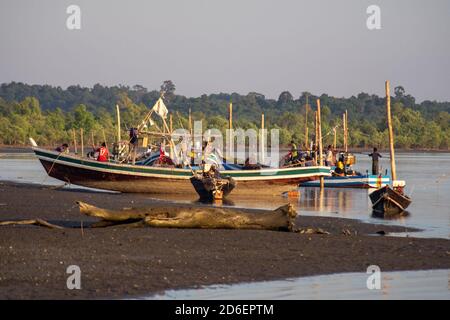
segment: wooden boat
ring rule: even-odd
[[[324,187],[331,188],[329,187],[338,188],[378,188],[386,186],[390,183],[390,177],[386,175],[373,175],[368,174],[364,175],[358,175],[338,176],[324,177]],[[306,181],[308,182],[299,183],[301,187],[320,187],[320,181]]]
[[[369,195],[371,201],[373,205],[372,206],[374,213],[381,215],[396,215],[400,214],[405,211],[412,201],[409,197],[398,191],[397,191],[389,186],[385,186],[377,190],[376,190]]]
[[[223,198],[227,197],[236,186],[236,183],[234,179],[230,177],[226,177],[218,179],[213,179],[208,177],[194,176],[190,178],[190,180],[192,185],[202,201],[222,200]]]
[[[33,147],[34,152],[44,167],[48,175],[65,182],[87,187],[124,192],[139,193],[168,194],[191,194],[195,191],[191,184],[192,171],[188,169],[121,164],[109,162],[100,162],[83,158],[68,154],[62,154],[55,151],[51,151],[37,147]],[[323,176],[330,176],[330,167],[321,166],[313,167],[267,168],[256,170],[221,170],[222,175],[231,177],[238,183],[233,194],[246,196],[265,195],[280,195],[284,192],[292,190],[301,182],[319,179]]]

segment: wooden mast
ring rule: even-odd
[[[305,148],[308,149],[309,140],[308,133],[308,107],[309,105],[308,100],[309,96],[307,94],[306,97],[305,114]]]
[[[191,137],[192,135],[192,119],[191,108],[189,108],[188,121],[188,127]]]
[[[78,154],[77,145],[76,133],[76,129],[73,128],[72,131],[73,135],[74,151],[75,154]]]
[[[118,144],[121,140],[121,133],[120,116],[120,111],[119,106],[120,105],[116,104],[117,123],[117,142]]]
[[[345,151],[347,154],[348,150],[348,113],[346,109],[345,111]]]
[[[80,134],[81,150],[81,157],[84,157],[84,137],[83,128],[80,128]]]
[[[343,113],[342,118],[342,124],[343,132],[342,130],[343,136],[343,143],[342,148],[343,146],[344,151],[346,151],[346,133],[345,135],[346,129],[345,127],[346,125],[345,113]]]
[[[336,150],[337,140],[337,132],[336,128],[337,127],[333,128],[334,137],[333,144],[333,150]]]
[[[392,182],[396,181],[397,178],[396,173],[395,155],[394,146],[394,140],[392,122],[391,114],[390,97],[390,84],[388,79],[385,83],[386,99],[386,105],[387,121],[389,137],[390,157],[391,170],[391,174]]]
[[[231,154],[234,148],[234,141],[233,136],[234,136],[232,131],[233,125],[232,121],[233,117],[233,107],[231,98],[230,97],[229,108],[229,113],[228,136],[228,143],[229,157],[231,157],[231,159],[234,159],[234,155]]]
[[[262,164],[264,164],[265,160],[265,133],[264,135],[265,124],[264,113],[262,113],[261,116],[261,126],[260,149],[260,159]]]
[[[322,166],[324,165],[323,158],[323,150],[322,139],[321,120],[321,112],[320,99],[317,99],[317,119],[318,137],[319,157],[319,165]],[[322,175],[320,178],[320,188],[323,189],[324,187],[324,178]]]
[[[232,127],[233,112],[233,108],[232,103],[230,100],[229,107],[229,129],[231,130],[233,126]]]
[[[318,124],[317,111],[315,111],[315,142],[314,151],[313,149],[315,156],[315,162],[317,165],[317,159],[318,141]]]

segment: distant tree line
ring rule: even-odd
[[[28,137],[32,136],[41,145],[52,145],[71,140],[73,131],[82,128],[86,134],[86,142],[103,140],[104,135],[111,142],[115,136],[115,104],[119,105],[121,110],[122,128],[128,128],[137,125],[159,97],[162,91],[170,111],[173,115],[174,128],[188,126],[188,113],[191,108],[193,120],[203,120],[204,128],[217,128],[223,130],[227,128],[228,102],[233,101],[233,123],[234,127],[259,129],[260,125],[261,113],[265,113],[266,129],[279,128],[281,143],[286,144],[293,139],[300,145],[304,142],[305,122],[305,113],[308,108],[308,125],[311,140],[314,129],[315,100],[320,97],[322,106],[322,126],[325,146],[333,143],[333,127],[337,128],[338,146],[342,144],[342,115],[347,109],[349,117],[349,147],[368,148],[374,146],[381,148],[387,148],[387,135],[384,97],[363,93],[347,98],[332,97],[325,94],[318,96],[305,91],[297,99],[288,91],[280,93],[278,100],[266,98],[263,94],[251,92],[244,96],[234,93],[204,94],[199,97],[187,97],[175,94],[175,85],[170,81],[165,81],[160,90],[149,91],[141,86],[116,86],[108,87],[97,84],[90,88],[70,85],[67,89],[45,85],[30,85],[13,82],[0,85],[0,144],[13,145],[28,144]],[[450,149],[450,102],[424,101],[420,104],[400,86],[395,88],[394,95],[391,99],[396,143],[397,147],[407,149]]]

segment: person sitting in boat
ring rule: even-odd
[[[375,147],[374,146],[373,151],[370,155],[369,153],[369,157],[372,157],[372,175],[378,175],[379,173],[379,158],[383,157],[382,156],[379,152],[378,154],[377,148]]]
[[[106,146],[106,144],[104,141],[101,145],[101,147],[95,150],[98,154],[97,161],[104,162],[108,162],[109,160],[109,152]]]
[[[334,164],[334,159],[332,147],[331,145],[328,145],[326,154],[325,163],[326,166],[333,166]]]
[[[345,174],[344,168],[344,164],[343,161],[339,160],[336,165],[336,167],[334,171],[335,174],[339,176],[344,176]]]
[[[64,153],[68,154],[69,152],[69,147],[67,143],[65,143],[60,146],[59,146],[54,150],[60,153]]]

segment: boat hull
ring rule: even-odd
[[[189,170],[182,169],[125,165],[93,161],[68,155],[61,155],[55,152],[34,148],[35,153],[44,167],[49,176],[68,183],[93,188],[132,193],[175,194],[196,194],[190,182],[193,173]],[[232,194],[255,196],[255,192],[259,195],[279,195],[283,192],[293,189],[301,182],[317,179],[321,177],[330,175],[330,167],[303,167],[299,168],[256,170],[227,170],[220,173],[225,176],[231,176],[238,183]]]
[[[355,176],[340,176],[324,177],[324,187],[331,188],[362,188],[366,189],[371,188],[378,188],[383,187],[389,184],[390,180],[389,176],[365,175],[359,175]],[[305,187],[320,187],[320,181],[316,180],[317,181],[309,181],[301,183],[300,186]]]
[[[412,199],[392,189],[388,186],[386,186],[377,190],[376,190],[369,195],[370,199],[372,203],[372,208],[375,214],[388,216],[393,215],[397,215],[403,213],[410,204]]]

